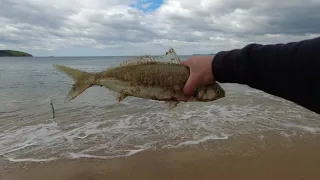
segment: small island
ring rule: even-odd
[[[24,52],[11,50],[0,50],[0,57],[33,57],[32,55]]]

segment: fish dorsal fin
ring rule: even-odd
[[[161,58],[165,60],[166,61],[168,61],[172,63],[180,64],[181,62],[181,61],[173,48],[170,48]]]
[[[120,66],[139,65],[144,64],[151,64],[159,62],[166,63],[171,63],[180,64],[181,62],[181,61],[177,55],[173,48],[171,48],[163,55],[157,58],[153,57],[149,55],[140,56],[133,59],[127,60],[120,63]]]
[[[120,63],[120,66],[138,65],[141,64],[147,64],[156,62],[156,59],[152,57],[149,55],[143,55],[145,56],[140,56],[133,59],[127,60]]]

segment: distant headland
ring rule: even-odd
[[[0,57],[33,57],[32,55],[24,52],[11,50],[0,50]]]

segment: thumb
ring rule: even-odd
[[[183,89],[183,94],[185,94],[187,96],[192,96],[195,90],[198,85],[198,79],[199,79],[196,75],[191,73]]]

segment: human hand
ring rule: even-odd
[[[212,84],[215,82],[215,78],[213,76],[212,69],[212,65],[211,65],[213,58],[213,56],[194,56],[183,62],[181,64],[190,68],[190,75],[183,89],[183,94],[187,96],[192,96],[195,90],[199,85],[203,85]]]

